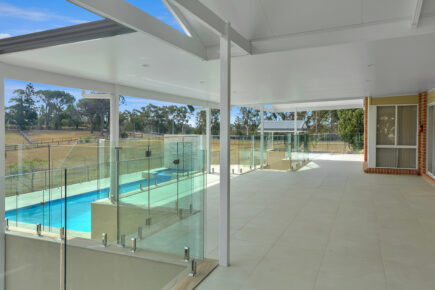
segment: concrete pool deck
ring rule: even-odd
[[[403,176],[372,174],[364,174],[362,170],[362,155],[351,155],[321,154],[299,172],[255,171],[238,177],[231,182],[231,267],[219,267],[196,289],[203,290],[225,289],[230,290],[272,290],[276,289],[305,290],[408,290],[412,289],[433,290],[435,283],[435,199],[435,187],[418,176]],[[206,251],[208,258],[217,258],[219,191],[218,185],[208,188]]]

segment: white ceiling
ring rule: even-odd
[[[233,95],[232,104],[275,104],[360,98],[368,95],[377,96],[414,93],[435,87],[435,34],[378,41],[369,43],[356,43],[239,57],[233,58],[232,85]],[[185,52],[141,33],[134,33],[126,35],[9,54],[0,56],[1,62],[97,80],[140,88],[149,89],[208,101],[219,102],[219,61],[204,61]],[[150,67],[142,67],[143,63]]]
[[[417,93],[435,87],[435,33],[427,32],[423,35],[418,35],[371,41],[356,41],[269,53],[232,57],[232,105],[282,104],[357,99],[366,96],[381,96]],[[145,33],[138,32],[130,34],[9,54],[0,55],[0,62],[78,77],[177,95],[210,102],[219,103],[219,60],[206,61]],[[282,34],[299,33],[309,30],[373,21],[379,21],[394,18],[411,17],[410,0],[306,0],[302,1],[278,0],[200,0],[230,21],[235,28],[249,38],[275,37]],[[435,0],[424,0],[424,13],[435,11]],[[151,99],[159,99],[154,95],[146,95]],[[404,28],[411,30],[410,24]]]
[[[248,39],[252,40],[273,38],[291,34],[301,33],[340,27],[405,18],[411,19],[415,6],[416,0],[236,0],[199,0],[223,18],[228,20],[232,26]],[[435,10],[435,5],[432,0],[424,0],[423,13]]]

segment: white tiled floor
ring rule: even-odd
[[[231,268],[218,267],[197,289],[218,289],[223,290],[240,289],[349,290],[412,290],[435,289],[435,188],[420,177],[362,174],[362,162],[348,157],[346,162],[336,158],[319,158],[300,172],[279,172],[257,171],[232,179],[231,215]],[[209,257],[217,258],[218,218],[218,185],[208,189],[208,208],[206,250]]]

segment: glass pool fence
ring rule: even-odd
[[[80,238],[100,243],[104,235],[108,244],[115,244],[122,247],[131,247],[133,239],[137,248],[173,255],[184,255],[184,248],[188,246],[191,257],[204,258],[204,200],[206,184],[205,163],[205,152],[198,137],[178,137],[161,140],[122,140],[115,146],[103,140],[94,144],[83,143],[70,146],[62,161],[55,160],[56,154],[65,149],[62,145],[44,149],[45,154],[50,154],[49,164],[61,167],[30,172],[27,160],[29,155],[24,145],[18,148],[22,152],[15,152],[16,166],[9,167],[10,173],[6,178],[6,218],[11,229],[16,228],[34,231],[39,225],[41,232],[57,234],[64,232],[69,238]],[[48,165],[44,162],[40,162],[42,167]]]

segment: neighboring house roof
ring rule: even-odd
[[[281,121],[271,121],[265,120],[264,123],[264,131],[267,132],[291,132],[295,131],[294,128],[295,121],[293,120]],[[307,128],[306,123],[304,120],[297,120],[296,122],[298,131],[306,131]],[[260,131],[260,128],[258,128],[258,131]]]

